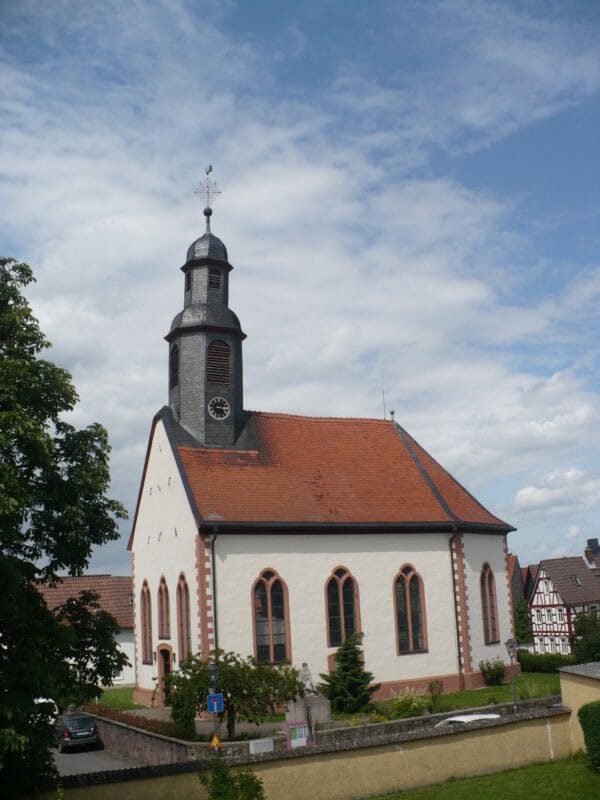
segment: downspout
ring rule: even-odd
[[[453,532],[449,539],[451,569],[453,588],[453,600],[455,619],[455,626],[457,642],[458,671],[459,675],[459,686],[460,690],[464,690],[464,672],[462,660],[460,634],[459,619],[457,603],[457,589],[453,555],[452,545],[456,531],[456,526],[453,526]]]
[[[214,524],[210,536],[211,563],[212,585],[212,598],[213,620],[214,644],[214,649],[218,650],[218,637],[217,614],[217,594],[216,573],[215,544],[218,534],[218,526]]]

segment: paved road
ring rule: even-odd
[[[127,768],[137,765],[133,762],[128,761],[107,750],[89,749],[69,751],[60,754],[56,748],[52,749],[56,766],[61,776]]]

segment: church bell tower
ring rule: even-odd
[[[184,308],[174,319],[166,339],[169,344],[169,403],[176,419],[202,446],[231,448],[242,430],[244,418],[243,410],[242,342],[245,337],[237,317],[228,307],[228,289],[229,273],[233,268],[228,260],[227,249],[221,240],[212,234],[210,227],[212,213],[207,169],[207,205],[204,211],[207,231],[188,247],[186,263],[180,268],[184,274]]]

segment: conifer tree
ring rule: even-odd
[[[363,633],[354,633],[346,639],[336,653],[334,670],[328,673],[321,673],[320,677],[325,681],[317,686],[318,690],[330,700],[332,710],[347,713],[356,713],[367,709],[370,704],[372,694],[379,688],[380,684],[373,684],[373,674],[364,669],[363,656],[360,647]]]

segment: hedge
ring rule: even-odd
[[[560,667],[571,665],[575,663],[575,657],[556,653],[549,653],[535,654],[520,648],[517,652],[517,658],[521,666],[521,671],[526,672],[557,673]]]
[[[84,706],[85,710],[100,717],[121,722],[133,727],[173,738],[184,739],[183,731],[177,724],[170,720],[164,720],[148,718],[142,715],[115,709],[111,707],[100,704],[95,704],[91,703]]]
[[[600,701],[596,701],[581,706],[578,712],[578,716],[583,732],[588,755],[595,769],[600,769]]]

